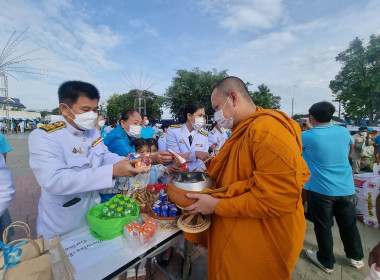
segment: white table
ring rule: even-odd
[[[76,270],[75,279],[81,280],[96,279],[110,279],[118,275],[139,263],[143,259],[154,256],[155,252],[169,243],[182,234],[180,230],[165,232],[159,231],[154,241],[150,247],[137,247],[132,250],[123,247],[122,235],[112,240],[100,242],[91,235],[88,227],[85,226],[61,236],[61,242],[72,264]]]

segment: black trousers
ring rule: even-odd
[[[355,207],[356,199],[355,194],[350,196],[327,196],[309,190],[308,195],[308,205],[310,208],[310,213],[313,219],[315,232],[318,245],[318,250],[317,255],[319,262],[329,269],[333,268],[335,261],[333,253],[333,239],[331,229],[334,215],[339,229],[340,236],[344,246],[344,250],[347,257],[356,260],[360,260],[364,257],[360,235],[356,225],[356,214]]]

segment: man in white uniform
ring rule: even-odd
[[[223,128],[216,122],[215,126],[210,132],[208,135],[208,141],[210,149],[210,151],[209,152],[213,154],[217,154],[217,153],[223,145],[224,143],[228,138],[227,134]]]
[[[60,120],[33,131],[29,138],[30,165],[42,190],[38,208],[37,227],[37,234],[49,238],[66,233],[86,224],[86,213],[96,204],[101,201],[97,190],[114,187],[114,177],[130,177],[142,172],[132,167],[131,163],[123,157],[111,153],[104,144],[95,126],[98,116],[98,110],[99,92],[93,85],[78,81],[70,81],[61,85],[58,91],[59,101],[59,107],[62,113]],[[153,161],[160,163],[167,163],[171,161],[171,156],[157,154]]]
[[[5,242],[2,239],[2,234],[5,228],[11,223],[11,219],[9,213],[7,209],[11,202],[13,198],[15,192],[15,188],[10,170],[6,164],[2,154],[0,152],[0,241]]]

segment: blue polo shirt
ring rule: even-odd
[[[135,152],[135,147],[131,146],[131,142],[135,139],[133,138],[129,139],[129,138],[120,124],[116,127],[116,128],[112,130],[104,140],[104,143],[107,147],[110,152],[115,153],[121,156],[127,156],[127,154],[131,152]]]
[[[155,137],[155,133],[151,126],[147,126],[144,128],[143,126],[140,134],[140,137],[146,139],[153,138],[154,135]]]
[[[315,128],[302,132],[303,157],[305,160],[312,175],[304,188],[324,195],[333,196],[344,196],[353,195],[355,191],[354,183],[352,175],[352,169],[349,163],[348,156],[349,152],[350,134],[346,128],[330,124],[313,127]]]
[[[380,136],[378,136],[376,137],[372,140],[371,141],[375,142],[378,146],[380,143]]]

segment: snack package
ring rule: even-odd
[[[149,154],[142,156],[140,154],[136,153],[132,153],[129,155],[129,159],[139,159],[142,161],[139,161],[131,165],[134,167],[134,168],[146,170],[148,172],[150,171],[151,167],[151,160],[149,156]]]
[[[124,238],[123,241],[126,248],[133,249],[137,247],[143,246],[150,247],[153,242],[154,242],[156,234],[159,229],[159,225],[153,219],[146,215],[141,214],[135,221],[128,224],[124,226],[123,230],[124,234]]]

